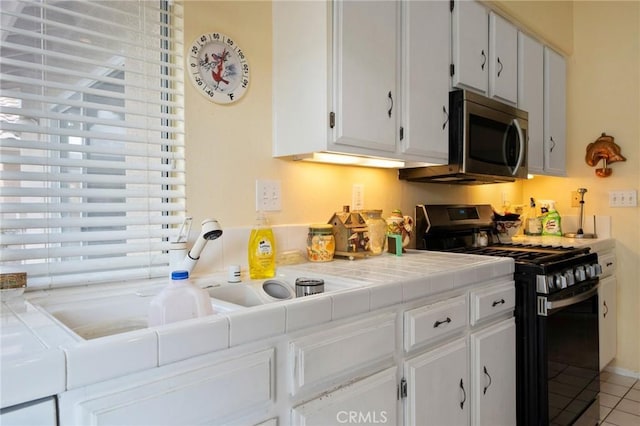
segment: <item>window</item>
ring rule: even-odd
[[[167,0],[76,1],[58,0],[1,0],[0,8],[0,267],[2,271],[27,271],[30,287],[41,288],[160,276],[168,272],[168,246],[177,226],[184,218],[184,178],[182,12],[180,4]]]

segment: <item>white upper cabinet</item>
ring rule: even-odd
[[[518,108],[528,112],[528,164],[529,174],[544,174],[544,71],[544,48],[542,44],[520,31],[518,35]]]
[[[489,79],[489,97],[503,101],[513,105],[517,104],[517,36],[518,32],[516,27],[512,24],[493,12],[490,12],[489,17],[490,41],[489,56],[490,60]]]
[[[481,3],[474,1],[459,1],[454,3],[452,14],[452,56],[453,61],[452,74],[452,87],[471,89],[484,95],[513,105],[517,104],[517,27],[493,12],[489,12]]]
[[[489,44],[488,37],[488,13],[486,8],[477,1],[456,1],[452,11],[452,54],[453,66],[452,83],[453,87],[471,89],[483,94],[488,95]]]
[[[355,146],[373,150],[395,152],[400,108],[400,100],[398,87],[399,57],[399,29],[400,3],[392,1],[339,1],[334,3],[334,42],[335,82],[333,95],[335,116],[335,143]]]
[[[559,54],[545,46],[544,51],[544,168],[547,175],[566,176],[566,64],[564,58]]]
[[[518,108],[528,112],[528,173],[559,176],[566,176],[566,67],[564,58],[560,55],[521,31],[518,35]]]
[[[400,42],[400,21],[401,3],[397,1],[323,1],[313,2],[272,2],[273,33],[273,155],[278,157],[301,158],[313,153],[328,152],[395,159],[402,159],[399,146],[401,105],[400,82],[401,63]]]
[[[449,75],[447,71],[450,63],[450,43],[451,25],[449,3],[442,1],[410,1],[403,4],[402,24],[403,32],[402,44],[403,48],[403,114],[402,119],[403,136],[401,142],[402,152],[410,156],[422,156],[418,160],[428,160],[432,162],[445,164],[448,160],[448,143]]]

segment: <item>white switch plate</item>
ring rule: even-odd
[[[282,209],[281,198],[281,182],[278,180],[272,180],[258,179],[256,182],[256,211],[279,211]]]
[[[353,184],[352,191],[352,210],[362,210],[364,207],[364,184]]]
[[[618,191],[609,191],[609,207],[637,207],[637,190],[622,190]]]

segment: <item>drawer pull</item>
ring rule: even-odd
[[[483,394],[486,394],[487,389],[491,386],[492,382],[492,379],[487,370],[486,366],[484,366],[484,374],[488,377],[489,381],[487,385],[484,387]]]
[[[506,303],[504,299],[501,298],[500,300],[493,301],[492,306],[493,307],[498,306],[496,305],[504,304]]]
[[[445,320],[437,321],[434,323],[433,327],[436,328],[443,324],[448,323],[450,323],[452,321],[450,317],[447,317]]]
[[[613,262],[607,262],[606,265],[606,267],[609,267],[613,265]]]
[[[463,409],[464,409],[464,404],[466,401],[466,391],[465,391],[463,383],[463,379],[460,379],[460,383],[459,386],[463,393],[463,399],[460,403],[460,408]]]
[[[603,314],[603,316],[605,319],[608,313],[608,307],[606,303],[606,299],[604,302],[603,300],[603,303],[605,310]]]

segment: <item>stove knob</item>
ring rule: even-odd
[[[579,265],[581,266],[576,267],[574,274],[577,281],[578,282],[580,282],[586,280],[586,274],[585,269],[583,265]]]
[[[566,288],[568,284],[567,281],[566,276],[560,273],[555,275],[555,280],[556,288],[558,289],[562,289]]]
[[[596,277],[602,273],[601,266],[598,264],[592,264],[586,266],[586,274],[588,278],[594,278]]]
[[[570,286],[574,285],[575,283],[574,275],[572,270],[569,270],[564,272],[564,276],[567,282],[567,285]]]

